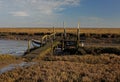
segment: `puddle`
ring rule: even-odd
[[[0,70],[0,74],[13,70],[18,67],[26,67],[36,64],[35,62],[23,62],[19,64],[11,64],[6,67],[5,67],[1,69]]]

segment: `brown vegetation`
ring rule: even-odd
[[[90,55],[80,56],[54,56],[46,57],[42,60],[37,63],[36,65],[33,65],[29,67],[17,68],[15,70],[5,73],[1,75],[0,76],[0,81],[3,82],[9,81],[10,82],[74,82],[72,81],[77,82],[119,82],[120,80],[120,57],[116,55],[112,55],[105,54],[107,55],[94,56]]]
[[[45,33],[49,33],[53,32],[53,28],[0,28],[0,32],[4,32],[4,33],[8,32],[15,33],[40,33],[44,32]],[[103,34],[109,33],[112,34],[120,34],[120,30],[119,32],[120,28],[81,28],[80,31],[82,33],[90,33]],[[67,30],[66,31],[70,33],[76,33],[76,30],[78,29],[74,28],[67,28]],[[55,30],[57,33],[64,32],[63,29],[64,28],[55,28]]]
[[[48,35],[53,32],[53,29],[51,28],[0,28],[0,39],[5,39],[20,40],[27,40],[36,39],[40,40],[41,37],[47,34]],[[104,41],[118,43],[120,42],[120,31],[119,33],[120,28],[81,28],[80,31],[80,36],[81,38],[79,39],[83,40],[88,43],[89,42],[106,42]],[[77,39],[75,38],[77,33],[76,34],[77,29],[75,28],[67,28],[67,36],[68,38]],[[61,37],[61,33],[64,32],[63,29],[64,28],[57,28],[54,30],[58,33],[56,34],[58,41]]]
[[[78,55],[84,55],[89,54],[98,55],[108,53],[109,54],[113,54],[120,55],[120,47],[115,46],[117,47],[98,47],[96,46],[92,47],[94,46],[90,46],[88,47],[80,47],[78,50]]]
[[[22,61],[20,57],[19,58],[11,55],[5,54],[7,55],[3,54],[5,55],[0,55],[0,68],[2,68],[12,63],[12,64],[19,63]]]
[[[77,50],[79,51],[77,55],[59,55],[61,56],[52,55],[51,46],[50,48],[51,45],[46,46],[48,47],[44,46],[43,48],[37,50],[31,54],[28,55],[23,57],[21,60],[21,58],[17,58],[9,55],[0,55],[0,65],[5,65],[16,62],[20,60],[21,61],[23,60],[29,62],[33,61],[38,63],[34,64],[36,65],[27,66],[16,68],[14,69],[16,70],[9,71],[0,75],[0,82],[120,82],[120,48],[100,47],[81,47]],[[86,41],[97,42],[97,40],[99,44],[99,41],[104,43],[105,40],[109,41],[114,40],[110,43],[120,43],[120,35],[119,28],[112,29],[111,27],[110,29],[104,28],[95,29],[97,28],[91,29],[85,28],[84,30],[82,27],[81,32],[81,37],[86,39]],[[14,37],[19,37],[19,39],[29,39],[34,38],[41,38],[43,35],[51,33],[53,31],[52,28],[29,28],[31,29],[25,28],[0,28],[0,38],[4,38],[6,37],[12,39],[16,38]],[[76,29],[74,28],[67,28],[67,32],[76,33]],[[57,27],[56,32],[63,32],[63,30],[62,28],[58,28]],[[70,37],[74,37],[77,35],[71,34],[70,33]],[[39,56],[38,54],[36,55],[35,53],[39,53],[40,52]],[[104,39],[104,41],[100,41],[102,40],[100,39]],[[116,55],[112,54],[114,53],[118,55]],[[109,54],[104,54],[107,53]],[[86,55],[89,54],[91,55]]]

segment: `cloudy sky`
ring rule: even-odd
[[[62,26],[62,22],[64,21],[66,25],[66,27],[76,27],[78,22],[82,23],[81,24],[81,27],[120,27],[120,0],[0,0],[0,27],[48,27],[55,26],[60,27]]]

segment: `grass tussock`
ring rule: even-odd
[[[6,54],[2,55],[0,55],[0,68],[2,68],[10,64],[14,64],[19,63],[22,61],[22,58],[18,57],[20,58],[10,55]]]
[[[8,61],[17,59],[13,56],[11,55],[0,55],[0,61],[4,61],[8,60]]]
[[[0,76],[1,77],[0,80],[2,82],[10,81],[11,82],[119,82],[120,80],[120,57],[116,55],[111,55],[105,54],[107,55],[95,56],[88,55],[82,56],[55,56],[47,57],[43,60],[45,61],[40,61],[35,65],[33,65],[29,67],[20,68],[16,68],[15,70],[5,73],[1,75]],[[48,59],[49,58],[51,59]],[[97,63],[94,63],[95,62]]]

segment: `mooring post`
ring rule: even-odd
[[[27,51],[30,52],[30,46],[31,42],[32,41],[28,40],[28,47]]]
[[[62,35],[62,39],[63,37],[62,42],[62,52],[65,48],[66,35],[65,23],[63,21],[63,25],[64,33]]]
[[[80,36],[80,23],[78,23],[77,34],[77,50],[79,48]]]
[[[64,49],[64,34],[62,33],[61,32],[61,36],[63,39],[60,41],[62,41],[61,48],[62,52]]]
[[[65,23],[63,22],[64,34],[64,40],[66,40],[66,32]]]

